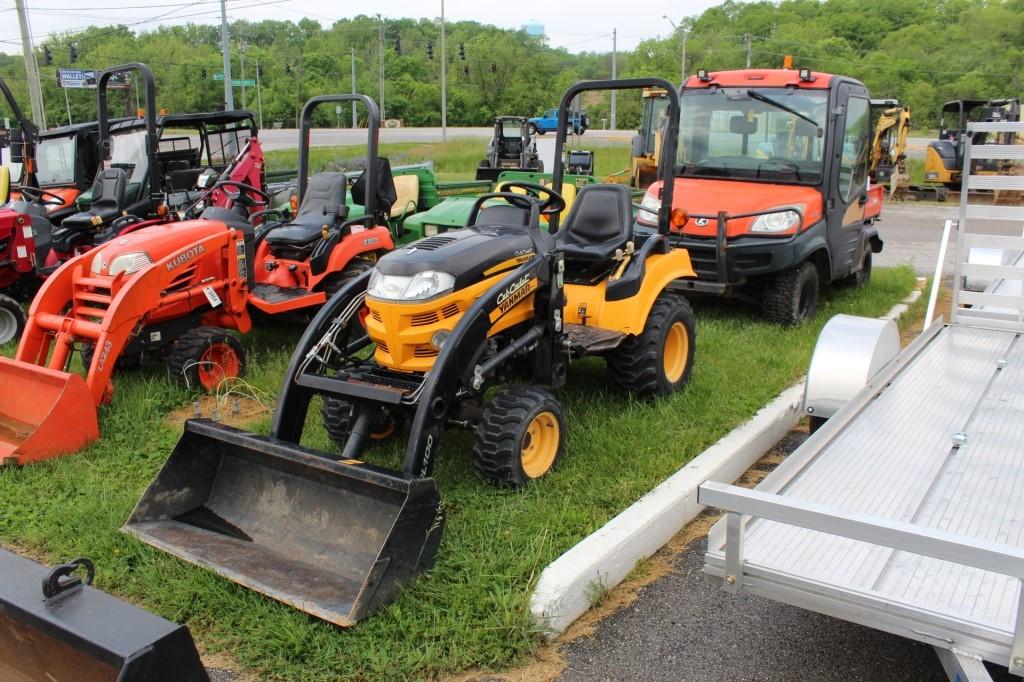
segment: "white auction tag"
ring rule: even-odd
[[[209,302],[212,307],[216,308],[222,304],[222,300],[212,286],[203,287],[203,291]]]

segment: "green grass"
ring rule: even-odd
[[[438,181],[466,180],[474,178],[477,166],[486,155],[487,141],[481,138],[468,140],[456,140],[446,143],[406,143],[384,144],[380,145],[380,155],[388,158],[393,166],[418,163],[433,160]],[[310,154],[310,165],[311,173],[329,170],[348,170],[356,167],[356,163],[364,159],[366,154],[364,145],[314,147]],[[625,170],[627,179],[630,165],[630,150],[627,144],[609,144],[587,145],[585,139],[572,147],[595,150],[595,175],[600,178]],[[267,171],[294,169],[297,165],[297,150],[275,150],[266,153]]]
[[[825,295],[816,319],[797,329],[763,323],[752,309],[718,302],[698,302],[697,362],[688,390],[655,403],[632,402],[607,386],[602,360],[581,361],[572,367],[567,387],[560,391],[568,423],[568,448],[556,471],[523,491],[496,490],[475,477],[470,464],[471,433],[450,431],[442,441],[436,476],[448,517],[438,563],[430,574],[407,588],[396,601],[352,630],[342,631],[137,542],[117,531],[177,440],[179,429],[164,424],[165,413],[190,401],[158,364],[117,376],[115,400],[101,410],[101,439],[79,454],[35,466],[0,471],[0,542],[58,560],[86,554],[97,562],[97,585],[189,626],[206,651],[230,653],[242,667],[271,680],[423,679],[474,668],[497,670],[523,663],[540,643],[528,614],[528,597],[535,580],[546,565],[756,411],[804,372],[820,326],[835,312],[877,316],[913,289],[914,273],[905,267],[878,271],[869,287],[860,291],[836,290]],[[276,396],[290,351],[301,330],[295,326],[273,325],[260,327],[244,339],[250,358],[250,382]],[[400,443],[369,453],[369,461],[395,464]],[[317,425],[307,443],[326,449],[326,436]],[[253,428],[265,433],[270,419],[265,416]]]

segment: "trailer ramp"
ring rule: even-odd
[[[988,679],[983,660],[1005,665],[1012,674],[1024,675],[1024,503],[1024,306],[1020,283],[1024,276],[1019,257],[1009,265],[973,265],[962,261],[973,247],[1024,251],[1024,237],[971,232],[971,218],[1001,219],[1024,225],[1024,209],[970,205],[965,190],[956,229],[957,260],[951,324],[936,322],[900,354],[753,491],[708,481],[700,487],[699,502],[727,512],[711,531],[705,562],[705,575],[731,593],[742,590],[935,645],[950,679]],[[968,155],[1024,160],[1024,144],[968,147]],[[968,177],[964,188],[1000,186],[1024,189],[1024,177]],[[987,277],[993,281],[985,292],[963,291],[959,285],[967,277]],[[977,130],[1006,132],[1011,127],[1024,142],[1024,124],[976,124]]]

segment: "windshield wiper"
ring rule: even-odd
[[[763,94],[755,90],[749,89],[745,93],[750,97],[775,107],[783,111],[787,112],[804,120],[814,126],[817,136],[821,135],[822,129],[817,122],[804,114]]]

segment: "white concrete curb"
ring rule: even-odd
[[[706,479],[729,483],[737,479],[796,425],[802,415],[803,380],[786,390],[756,413],[752,419],[736,428],[595,532],[581,541],[545,568],[530,599],[530,607],[534,623],[545,629],[549,638],[554,638],[590,608],[592,595],[618,584],[633,570],[639,560],[650,556],[670,540],[704,508],[697,503],[697,489]],[[883,318],[896,320],[922,293],[916,289],[901,303],[894,306]]]

